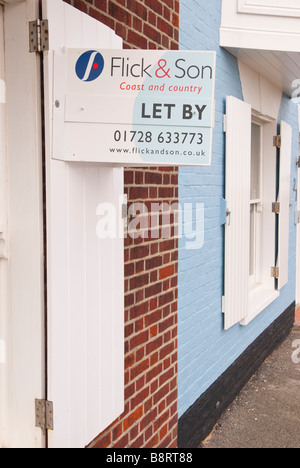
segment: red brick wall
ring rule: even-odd
[[[172,235],[170,239],[151,239],[148,235],[134,239],[129,235],[125,242],[125,412],[90,445],[95,448],[114,447],[124,448],[157,447],[168,448],[177,446],[177,299],[178,241],[175,237],[175,214],[171,213]],[[94,17],[115,30],[117,34],[123,38],[125,48],[159,49],[178,49],[179,0],[65,0],[69,3]],[[129,206],[135,202],[144,202],[149,210],[151,202],[172,204],[178,202],[178,168],[156,168],[125,169],[125,190],[128,195]],[[160,216],[160,227],[163,221]]]
[[[164,49],[178,49],[179,21],[179,0],[64,0],[105,24],[115,31],[124,41],[124,48],[153,49],[161,48]]]
[[[105,447],[131,448],[150,447],[177,447],[177,293],[178,241],[174,237],[169,239],[133,238],[129,235],[125,242],[125,390],[125,413],[96,440],[93,446],[98,448]],[[142,202],[149,206],[152,202],[159,203],[163,201],[171,204],[177,201],[178,193],[178,177],[176,168],[131,169],[125,172],[125,189],[129,196],[130,202]],[[173,233],[176,219],[173,212],[171,216]]]

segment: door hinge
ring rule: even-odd
[[[272,212],[276,214],[280,214],[280,202],[276,202],[272,203]]]
[[[295,223],[296,225],[300,224],[300,211],[296,211],[295,216]]]
[[[37,19],[37,20],[29,22],[29,49],[31,53],[43,52],[49,50],[49,35],[48,20],[43,20]]]
[[[35,411],[36,427],[40,428],[44,431],[49,430],[53,430],[54,426],[53,413],[53,402],[48,401],[46,400],[42,400],[36,399],[35,402]]]
[[[273,142],[273,146],[277,148],[281,148],[281,144],[282,140],[280,135],[278,136],[274,136]]]
[[[271,270],[271,277],[277,279],[279,279],[280,275],[279,267],[272,267]]]

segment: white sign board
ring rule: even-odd
[[[128,166],[147,165],[210,165],[214,119],[215,66],[216,56],[215,52],[116,50],[90,50],[66,49],[60,52],[54,52],[54,74],[53,135],[52,158],[68,161],[87,161]]]

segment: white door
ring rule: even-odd
[[[43,17],[48,19],[50,51],[44,54],[45,69],[46,141],[47,229],[48,277],[48,399],[54,403],[54,430],[49,432],[49,447],[54,448],[84,448],[122,413],[124,408],[124,255],[123,238],[100,240],[97,236],[97,223],[105,203],[115,209],[118,222],[122,224],[120,205],[123,192],[123,170],[119,168],[105,167],[96,164],[64,162],[52,159],[51,154],[52,142],[51,137],[52,112],[61,112],[58,101],[65,99],[64,91],[64,48],[95,49],[107,48],[120,49],[123,42],[110,29],[61,0],[43,0]],[[60,82],[53,85],[53,66],[61,67]],[[96,144],[101,152],[101,140],[89,144]]]
[[[0,8],[0,380],[0,447],[17,448],[42,448],[45,444],[45,439],[41,429],[35,427],[35,399],[44,398],[45,381],[44,346],[43,209],[42,180],[41,107],[40,58],[35,54],[29,54],[28,22],[38,17],[38,0],[6,1]]]

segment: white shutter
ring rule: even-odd
[[[51,115],[55,98],[52,94],[53,50],[60,50],[64,47],[77,48],[122,48],[122,42],[110,29],[60,0],[43,0],[43,17],[49,19],[50,51],[45,54],[45,81],[47,168],[47,232],[48,254],[48,399],[54,402],[54,431],[49,434],[51,448],[82,448],[89,443],[121,414],[124,408],[124,258],[122,238],[100,240],[97,236],[97,208],[101,202],[111,203],[117,210],[123,193],[123,170],[92,164],[65,163],[51,159]],[[117,217],[121,224],[121,209]],[[98,148],[101,152],[101,141]]]
[[[225,295],[223,299],[223,311],[225,315],[225,329],[228,329],[246,317],[249,309],[249,260],[250,238],[250,184],[251,150],[251,106],[233,97],[227,97],[226,106],[225,128],[226,132],[226,197],[229,213],[225,229]]]
[[[4,51],[4,19],[3,6],[0,4],[0,260],[7,257],[6,249],[7,223],[7,172],[6,149],[6,118],[5,114],[6,112],[5,103],[6,99],[5,84],[5,74]],[[2,291],[1,296],[4,294]]]
[[[279,273],[278,288],[279,290],[288,283],[289,249],[289,240],[290,202],[290,191],[291,183],[290,179],[291,173],[291,159],[292,137],[292,128],[285,122],[281,121],[281,140],[280,159],[279,182],[279,189],[278,202],[280,202],[279,227],[278,230],[278,256],[277,265],[279,268]]]
[[[0,447],[8,447],[8,429],[9,425],[8,402],[8,377],[7,354],[8,332],[8,274],[8,267],[6,259],[7,255],[6,249],[7,235],[7,175],[6,142],[5,87],[4,40],[4,7],[0,4]]]
[[[0,73],[2,91],[1,101],[5,101],[5,105],[0,102],[2,121],[5,106],[6,142],[2,128],[1,136],[0,153],[5,148],[7,153],[6,162],[2,153],[1,180],[6,171],[5,182],[0,181],[0,191],[7,189],[2,195],[1,220],[2,241],[0,241],[1,257],[8,257],[8,261],[0,257],[0,329],[0,338],[5,341],[5,354],[2,358],[7,365],[0,364],[0,404],[7,397],[4,407],[0,407],[0,418],[7,416],[6,436],[4,441],[0,435],[0,447],[19,448],[42,448],[44,444],[44,435],[40,429],[35,427],[35,399],[44,398],[44,302],[43,226],[42,153],[40,59],[39,54],[30,54],[28,46],[28,22],[38,17],[39,9],[38,1],[33,0],[16,2],[0,2],[4,13],[5,55],[2,43],[0,53],[1,70],[5,56],[5,67]]]
[[[297,227],[297,248],[296,253],[297,251],[296,258],[296,273],[297,271],[296,278],[296,304],[299,305],[300,303],[300,224],[298,221],[298,213],[300,213],[300,169],[298,169],[298,198],[297,211],[296,215],[297,215],[296,221],[298,222]],[[299,107],[299,112],[300,110],[300,105]]]

